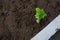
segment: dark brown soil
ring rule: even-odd
[[[35,35],[48,24],[58,15],[60,14],[60,0],[0,0],[0,40],[29,40]],[[42,19],[40,24],[38,24],[36,23],[34,15],[35,15],[35,8],[37,7],[41,8],[45,10],[47,14],[47,17],[44,19]]]

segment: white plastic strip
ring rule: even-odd
[[[58,15],[55,19],[42,30],[35,36],[30,40],[47,40],[53,35],[57,32],[57,29],[60,29],[60,15]]]

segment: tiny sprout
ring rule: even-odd
[[[41,20],[42,19],[46,17],[47,15],[43,9],[37,8],[36,9],[36,14],[35,15],[36,21],[38,24]]]

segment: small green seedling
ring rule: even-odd
[[[42,19],[47,16],[47,15],[43,9],[37,8],[36,9],[36,14],[35,15],[36,21],[38,24],[41,20]]]

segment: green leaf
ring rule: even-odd
[[[36,21],[38,24],[41,20],[42,19],[46,17],[47,15],[43,9],[37,8],[36,9],[36,14],[35,15]]]

